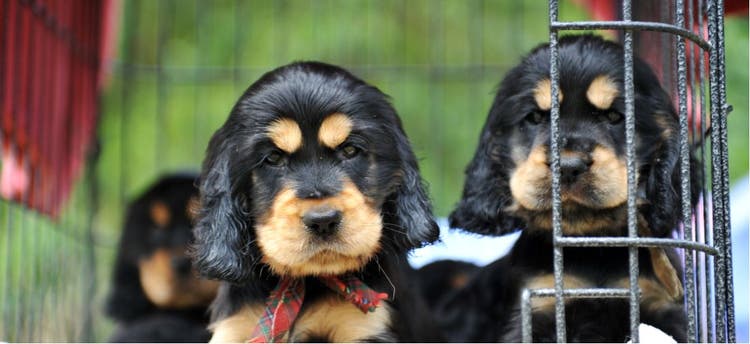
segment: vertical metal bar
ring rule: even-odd
[[[633,32],[625,29],[623,37],[624,58],[623,56],[624,71],[625,115],[626,147],[627,181],[627,199],[628,237],[637,238],[636,189],[636,168],[634,100],[633,59]],[[638,282],[639,270],[638,247],[628,247],[629,257],[630,315],[631,343],[639,342],[638,327],[640,323],[640,290]],[[631,21],[632,11],[631,0],[623,0],[622,9],[623,21]]]
[[[687,85],[686,44],[684,37],[676,36],[677,62],[678,110],[680,130],[679,140],[680,154],[681,207],[682,213],[683,237],[686,240],[692,240],[693,232],[691,217],[690,168],[690,156],[688,142]],[[696,332],[695,311],[694,271],[693,266],[695,252],[686,248],[684,254],[685,276],[685,290],[687,302],[688,326],[688,341],[697,342]],[[675,25],[681,28],[685,28],[685,17],[683,0],[676,0],[675,13]]]
[[[689,55],[687,57],[688,63],[688,84],[690,87],[690,112],[687,114],[692,116],[692,125],[690,129],[693,144],[702,145],[702,140],[700,133],[702,126],[702,118],[698,109],[699,104],[696,95],[696,56],[695,52],[696,48],[700,50],[696,44],[692,42],[686,42]],[[695,292],[695,309],[691,314],[695,318],[694,322],[696,331],[695,336],[695,341],[699,340],[705,342],[704,336],[702,311],[704,303],[704,298],[702,285],[703,281],[702,273],[704,268],[701,263],[701,259],[704,255],[703,252],[698,252],[692,251],[692,259],[697,266],[694,280]],[[696,212],[694,215],[694,226],[692,231],[693,235],[690,239],[697,242],[701,242],[704,219],[701,213]],[[695,1],[691,0],[687,2],[687,17],[689,20],[685,23],[687,30],[692,31],[695,26],[694,5]],[[692,169],[700,178],[702,175],[703,165],[699,164]],[[703,188],[703,183],[698,180],[699,188]],[[689,281],[686,275],[685,281]],[[701,207],[697,203],[696,207]],[[681,175],[683,179],[686,176]],[[686,178],[690,178],[689,174]]]
[[[715,342],[715,330],[714,325],[716,304],[714,284],[715,280],[714,267],[715,257],[704,253],[703,262],[705,268],[706,310],[706,342]],[[701,145],[701,157],[702,174],[704,210],[704,239],[706,244],[713,246],[714,242],[713,229],[714,229],[713,218],[714,203],[713,202],[713,186],[709,189],[709,178],[707,175],[706,143]],[[699,62],[701,76],[700,80],[701,96],[701,115],[704,125],[709,127],[713,124],[712,119],[707,119],[706,108],[706,89],[705,78],[710,77],[706,69],[704,58],[705,54],[711,55],[711,50],[702,52]],[[698,8],[699,10],[698,21],[701,31],[704,26],[704,18],[708,15],[704,0],[698,0]],[[701,131],[701,137],[707,132],[708,128]],[[707,41],[711,42],[709,37],[704,37]],[[705,35],[701,33],[702,38]]]
[[[200,71],[203,66],[203,50],[201,36],[201,32],[204,32],[206,27],[204,20],[206,14],[204,10],[202,0],[195,0],[195,16],[194,35],[196,48],[194,51],[195,66],[197,67],[193,70],[193,122],[193,136],[194,138],[192,148],[193,156],[201,156],[203,152],[204,146],[202,131],[203,127],[203,116],[200,115],[200,94],[199,90],[200,84]]]
[[[716,332],[716,342],[726,342],[726,321],[725,317],[726,311],[725,261],[723,248],[725,244],[724,237],[724,229],[726,224],[722,215],[724,210],[724,198],[720,195],[723,190],[723,183],[721,175],[721,167],[724,162],[721,155],[721,138],[719,126],[722,113],[720,95],[720,75],[718,46],[719,42],[718,33],[718,18],[721,14],[718,10],[717,0],[709,0],[707,5],[708,19],[709,39],[712,46],[710,65],[711,126],[712,124],[711,137],[712,172],[713,227],[714,245],[720,251],[714,259],[715,310]]]
[[[522,338],[522,342],[526,343],[530,343],[533,341],[532,332],[532,322],[531,301],[531,297],[529,289],[523,289],[521,297],[521,304]]]
[[[129,119],[133,108],[132,101],[133,80],[137,77],[138,70],[134,66],[135,51],[137,40],[136,30],[139,28],[140,8],[141,3],[140,0],[129,1],[124,4],[125,11],[123,27],[124,50],[122,53],[123,59],[121,71],[122,72],[121,91],[121,116],[119,132],[120,140],[120,179],[119,183],[120,197],[120,209],[124,209],[126,201],[129,184],[129,165],[125,162],[129,160],[131,139],[129,135],[130,131]],[[124,212],[120,214],[124,216]]]
[[[165,43],[167,43],[169,32],[169,0],[159,0],[157,4],[157,20],[156,27],[157,31],[156,48],[156,80],[157,84],[156,105],[156,130],[154,131],[156,144],[154,157],[155,161],[156,172],[164,168],[164,161],[163,152],[165,148],[164,137],[168,132],[166,129],[165,108],[167,93],[166,76],[163,68]]]
[[[562,343],[566,341],[565,302],[563,294],[563,272],[564,268],[563,259],[563,248],[557,242],[563,235],[562,229],[560,183],[560,159],[559,142],[560,138],[559,125],[560,116],[559,91],[559,85],[558,33],[554,30],[550,30],[550,72],[552,105],[550,114],[551,126],[550,142],[552,181],[552,211],[553,233],[553,257],[555,288],[555,318],[557,342]],[[550,23],[558,21],[558,0],[549,0],[549,17]]]
[[[721,194],[723,206],[721,215],[725,226],[722,228],[724,245],[721,249],[723,248],[725,276],[724,274],[726,293],[725,300],[726,304],[727,340],[730,342],[736,342],[736,332],[734,314],[732,256],[731,226],[729,194],[730,189],[729,180],[728,141],[727,124],[728,106],[726,96],[726,81],[724,19],[724,0],[718,0],[717,17],[717,43],[716,47],[718,56],[719,84],[719,93],[721,117],[719,122],[721,143],[720,156],[722,171],[721,179],[722,183]]]

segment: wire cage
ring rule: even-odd
[[[390,95],[419,158],[422,174],[429,183],[437,216],[447,216],[461,193],[463,170],[471,156],[495,87],[505,72],[517,63],[520,55],[542,42],[550,41],[552,54],[552,84],[556,86],[556,42],[561,32],[573,30],[594,31],[624,43],[630,74],[634,54],[644,58],[658,74],[679,112],[683,176],[688,174],[687,152],[693,149],[701,165],[699,205],[694,209],[683,203],[679,239],[638,238],[635,227],[632,83],[628,88],[629,98],[627,114],[630,236],[625,238],[573,238],[561,236],[560,221],[559,152],[553,139],[555,267],[555,288],[524,292],[523,307],[534,297],[556,297],[558,341],[565,341],[564,300],[579,297],[613,297],[630,299],[632,340],[638,342],[638,283],[626,289],[566,289],[562,283],[563,246],[627,246],[631,253],[631,281],[637,280],[638,247],[677,247],[683,250],[685,274],[685,307],[688,312],[691,342],[735,342],[728,197],[727,113],[723,0],[623,1],[389,0],[285,0],[281,1],[203,0],[126,0],[113,7],[121,22],[117,58],[101,60],[106,77],[98,81],[107,86],[95,101],[101,108],[96,135],[98,142],[74,141],[90,157],[76,175],[72,195],[54,219],[20,199],[0,201],[0,290],[0,341],[102,341],[110,336],[112,325],[102,314],[102,301],[109,288],[109,278],[125,205],[161,175],[169,172],[198,170],[210,135],[219,127],[244,89],[266,71],[296,60],[320,60],[342,65]],[[76,10],[51,0],[3,0],[0,9],[2,52],[10,51],[7,24],[36,18],[44,25],[58,11],[67,9],[65,23],[74,23]],[[557,129],[560,105],[553,101],[552,126]],[[530,314],[523,313],[525,339],[530,339]],[[81,135],[71,124],[64,137]],[[682,193],[690,191],[689,178],[683,178]],[[9,103],[0,92],[0,106]],[[601,11],[601,3],[610,4],[606,13]],[[0,80],[9,73],[0,67]]]
[[[557,341],[566,342],[565,300],[575,298],[628,298],[630,305],[631,341],[639,341],[640,307],[638,247],[678,247],[683,249],[685,302],[688,318],[688,340],[692,342],[736,342],[733,303],[731,236],[729,221],[729,181],[726,118],[731,109],[726,102],[723,14],[723,1],[687,1],[677,0],[672,3],[647,4],[623,0],[619,20],[578,22],[559,20],[559,2],[553,0],[549,2],[550,52],[550,73],[552,82],[551,139],[551,155],[553,210],[554,272],[555,287],[551,289],[526,289],[522,297],[523,341],[531,341],[531,299],[535,297],[555,297],[555,313]],[[562,232],[560,184],[560,128],[558,54],[557,43],[561,30],[619,29],[624,48],[624,79],[628,197],[628,237],[565,237]],[[661,69],[665,83],[676,101],[680,126],[680,177],[682,194],[680,237],[668,239],[638,237],[636,203],[635,138],[633,57],[638,48],[644,49],[659,40],[665,63]],[[604,288],[570,289],[563,286],[564,247],[618,247],[629,247],[629,288]],[[691,168],[700,169],[698,181],[702,199],[694,210],[690,202]],[[690,155],[693,149],[698,150],[699,166],[691,166]]]

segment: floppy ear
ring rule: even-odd
[[[655,116],[674,116],[664,121],[667,128],[661,128],[661,140],[656,151],[652,154],[645,186],[646,197],[648,202],[644,214],[653,234],[658,237],[667,237],[676,229],[680,222],[682,211],[680,156],[678,129],[675,120],[676,116],[672,111],[665,113],[659,113]],[[691,150],[690,155],[691,169],[685,172],[690,173],[691,185],[691,207],[696,204],[698,193],[698,181],[696,168],[699,168]]]
[[[419,172],[417,163],[409,142],[402,130],[398,128],[395,135],[398,154],[401,161],[402,179],[393,196],[387,202],[393,205],[393,211],[400,225],[406,232],[406,236],[400,236],[396,242],[399,247],[405,250],[422,246],[437,240],[439,236],[439,228],[433,217],[432,208],[425,186]]]
[[[195,242],[192,253],[196,266],[202,275],[211,278],[235,282],[243,281],[250,276],[250,266],[252,261],[250,245],[250,236],[251,220],[245,205],[248,201],[246,194],[234,194],[233,189],[230,155],[233,146],[227,143],[225,131],[223,127],[212,137],[203,166],[200,183],[201,207],[194,230]]]
[[[506,92],[501,88],[483,129],[474,157],[465,170],[465,181],[462,197],[455,209],[449,216],[450,226],[481,234],[500,235],[519,229],[522,224],[520,220],[505,213],[504,209],[511,204],[511,196],[506,169],[510,159],[504,152],[511,147],[500,147],[493,123],[497,122],[502,108]]]
[[[147,215],[143,202],[139,202],[130,206],[126,215],[125,225],[121,237],[113,274],[111,290],[106,302],[105,311],[112,318],[119,321],[130,321],[152,311],[155,307],[147,298],[142,288],[138,266],[136,264],[145,244],[143,236],[151,225],[147,220]]]

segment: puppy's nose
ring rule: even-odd
[[[181,256],[172,258],[172,265],[174,270],[181,276],[185,276],[191,273],[191,269],[192,267],[190,259],[188,257]]]
[[[592,163],[579,156],[562,156],[560,160],[560,173],[561,183],[568,184],[572,184],[576,182],[581,174],[585,173],[589,169],[590,164]]]
[[[342,216],[341,211],[329,208],[318,208],[316,209],[312,209],[305,214],[302,219],[303,222],[309,231],[320,237],[324,238],[332,235],[338,230],[341,222]]]

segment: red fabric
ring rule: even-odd
[[[298,316],[301,307],[304,301],[305,291],[305,284],[304,279],[299,278],[283,277],[267,298],[264,313],[255,327],[248,341],[250,343],[270,343],[282,341]],[[341,277],[333,276],[323,276],[318,278],[322,283],[341,295],[364,313],[375,311],[381,301],[388,298],[388,294],[374,291],[357,278],[350,275]]]
[[[38,0],[34,1],[0,0],[0,114],[0,135],[2,139],[0,182],[0,196],[23,203],[32,208],[56,217],[71,192],[73,184],[78,178],[94,140],[98,110],[97,103],[104,56],[108,51],[103,48],[103,42],[113,42],[115,35],[111,20],[117,7],[114,0]]]

